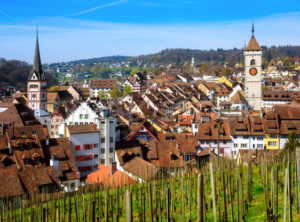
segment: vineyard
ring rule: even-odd
[[[300,203],[300,150],[297,150],[297,159],[294,153],[282,155],[278,158],[266,156],[252,163],[245,163],[238,166],[233,160],[217,159],[204,165],[199,169],[189,167],[184,169],[168,169],[154,180],[125,186],[106,188],[99,184],[82,187],[79,191],[71,193],[58,192],[50,194],[46,193],[1,200],[0,217],[1,221],[87,221],[91,222],[98,221],[300,221],[299,207]]]

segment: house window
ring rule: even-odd
[[[75,145],[75,151],[80,151],[80,145]]]
[[[265,138],[262,137],[257,137],[257,140],[261,141]]]
[[[112,144],[113,140],[113,137],[110,137],[110,141]]]
[[[113,158],[109,158],[109,163],[113,163]]]
[[[94,159],[98,159],[98,154],[95,154],[94,157]]]
[[[204,141],[200,141],[201,144],[204,144]]]
[[[269,141],[268,144],[270,146],[277,146],[277,141]]]
[[[94,144],[94,148],[98,148],[98,144]]]
[[[255,148],[255,144],[253,144],[253,148]]]
[[[237,136],[233,136],[234,139],[237,139]]]
[[[105,159],[101,159],[101,164],[105,164]]]
[[[101,150],[102,155],[103,154],[105,153],[105,149],[103,147]]]
[[[81,119],[83,119],[83,114],[80,114],[79,117]]]
[[[110,153],[113,153],[113,147],[110,147],[109,150]]]
[[[248,139],[250,137],[246,136],[243,136],[243,139]]]
[[[88,119],[88,114],[85,114],[85,119]]]
[[[238,148],[238,144],[235,143],[234,146],[234,148]]]
[[[247,144],[246,143],[242,143],[241,146],[241,148],[247,148]]]
[[[255,64],[255,59],[252,59],[250,63],[251,66],[254,66]]]
[[[105,138],[101,138],[101,143],[105,143]]]
[[[263,144],[257,144],[257,148],[263,148]]]
[[[270,134],[270,138],[275,139],[277,138],[277,135],[275,134]]]

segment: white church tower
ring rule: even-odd
[[[261,111],[262,87],[262,49],[259,45],[254,35],[254,24],[252,24],[252,35],[247,47],[246,47],[244,51],[245,61],[245,97],[251,109]]]
[[[35,111],[38,110],[42,110],[47,111],[47,82],[44,71],[43,71],[41,63],[39,48],[38,38],[38,34],[37,33],[36,40],[36,45],[35,52],[34,61],[31,73],[28,79],[27,85],[27,89],[28,107]]]

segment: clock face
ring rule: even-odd
[[[255,68],[251,68],[249,71],[250,75],[255,76],[257,73],[257,69]]]

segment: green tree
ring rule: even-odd
[[[108,97],[107,92],[103,91],[99,91],[98,93],[98,97],[102,100],[106,100]]]
[[[288,139],[284,146],[284,150],[287,151],[292,152],[290,151],[294,151],[299,144],[299,142],[298,137],[295,131],[293,131],[288,135]]]
[[[130,75],[134,75],[140,71],[136,68],[133,68],[130,73]]]
[[[227,76],[231,75],[231,70],[228,68],[224,68],[220,74],[220,76]]]
[[[109,94],[112,99],[116,99],[121,96],[120,87],[117,83],[114,88],[108,91]]]
[[[124,86],[124,94],[126,95],[130,93],[131,91],[131,87],[129,85],[125,85],[127,86]]]

